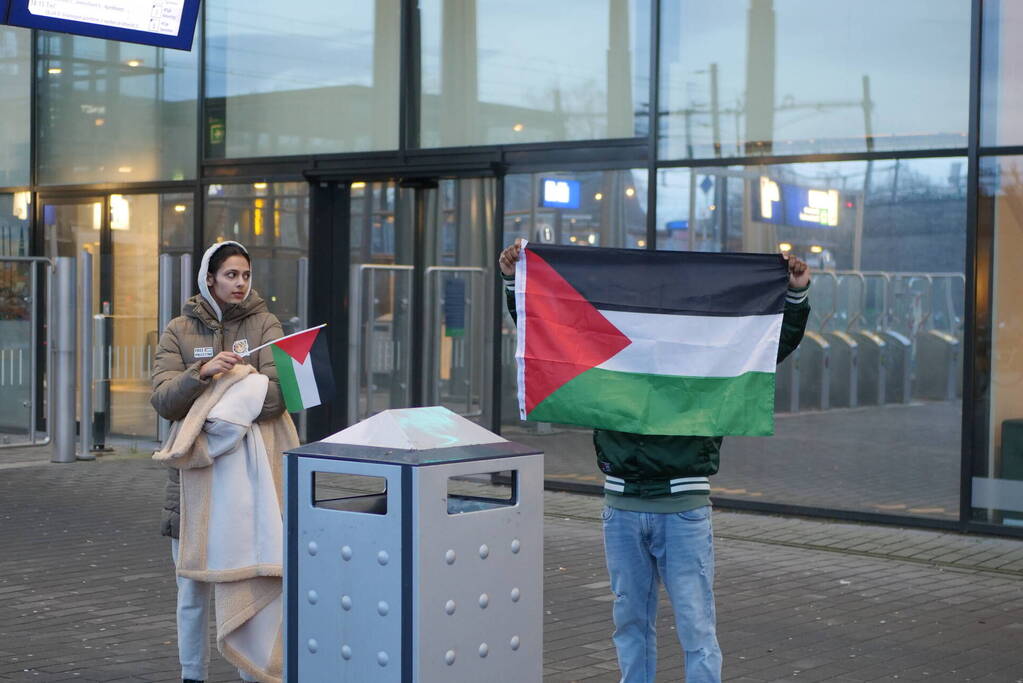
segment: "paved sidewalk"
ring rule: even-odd
[[[714,518],[717,541],[719,634],[725,654],[726,681],[852,681],[903,680],[1019,682],[1023,673],[1023,542],[935,532],[717,511]],[[165,472],[143,455],[116,455],[89,462],[51,466],[45,457],[27,457],[0,469],[0,681],[171,681],[178,680],[173,617],[174,585],[168,542],[155,534]],[[550,492],[546,494],[544,680],[617,682],[610,618],[611,599],[601,550],[600,499]],[[666,603],[662,602],[658,681],[681,681],[680,654]],[[210,681],[236,681],[231,668],[214,652]]]

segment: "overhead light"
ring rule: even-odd
[[[102,225],[102,212],[103,206],[102,202],[93,202],[93,230],[99,231]]]
[[[105,119],[103,118],[98,118],[94,120],[95,126],[100,127],[104,125],[105,125]]]
[[[524,125],[521,123],[517,123],[513,125],[512,129],[516,132],[520,132],[524,129]]]
[[[187,206],[183,204],[178,204],[173,207],[173,210],[177,213],[183,213],[187,210]]]
[[[128,230],[130,225],[130,205],[123,195],[118,194],[114,194],[109,197],[110,213],[110,230]]]
[[[710,211],[715,211],[717,207],[716,208],[716,204],[712,204],[708,207]]]
[[[819,254],[823,252],[823,247],[819,245],[813,245],[809,248],[812,253]]]
[[[58,75],[62,73],[62,68],[58,67],[52,67],[48,68],[47,73],[51,75]]]
[[[643,249],[646,245],[646,241],[641,239],[637,241],[637,246]]]
[[[350,188],[353,189],[363,189],[366,187],[366,183],[361,181],[359,181],[351,183]]]
[[[792,244],[785,242],[781,242],[783,243],[779,243],[778,247],[781,252],[786,253],[790,252],[792,249]]]
[[[122,166],[117,169],[119,173],[125,173],[125,174],[133,172],[133,168],[129,166]]]
[[[577,238],[574,234],[569,237],[569,241],[573,243],[575,243],[577,242]]]
[[[138,59],[131,59],[127,61],[127,65],[130,67],[134,68],[138,67],[142,64],[142,60]]]
[[[635,195],[635,189],[631,187],[627,187],[625,191],[626,196],[631,197]]]
[[[253,183],[253,188],[256,190],[261,190],[259,191],[266,190],[268,187],[268,183],[264,182],[255,182],[257,183]]]
[[[601,192],[597,192],[596,194],[595,192],[594,198],[596,201],[600,201],[603,199],[603,195]]]
[[[31,192],[14,192],[12,198],[12,202],[13,216],[20,220],[29,220],[29,209],[31,202]]]
[[[594,245],[596,242],[597,237],[595,233],[590,233],[587,239],[589,243],[589,244]]]

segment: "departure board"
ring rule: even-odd
[[[10,6],[6,23],[13,25],[186,50],[191,49],[200,0],[9,0]]]

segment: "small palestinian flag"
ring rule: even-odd
[[[517,348],[520,417],[527,420],[573,424],[641,434],[680,435],[771,435],[774,430],[775,369],[788,279],[787,267],[781,255],[679,252],[528,245],[517,264],[515,286],[518,331]]]
[[[325,403],[333,398],[335,387],[331,369],[327,344],[322,331],[323,325],[286,336],[269,344],[275,361],[280,385],[288,411],[293,413]]]

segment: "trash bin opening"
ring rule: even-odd
[[[455,515],[513,506],[517,504],[518,472],[514,470],[507,470],[479,474],[448,477],[447,506],[449,515]]]
[[[314,507],[338,511],[380,515],[387,515],[387,479],[382,477],[326,472],[312,472],[312,503]]]

